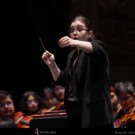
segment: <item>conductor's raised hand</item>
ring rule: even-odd
[[[43,61],[48,65],[48,66],[54,63],[55,62],[55,58],[54,54],[50,53],[49,51],[45,51],[42,56]]]
[[[69,46],[70,47],[75,47],[76,43],[77,45],[77,40],[75,40],[67,36],[63,36],[65,37],[60,38],[58,42],[59,46],[62,48]]]

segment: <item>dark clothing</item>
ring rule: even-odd
[[[73,57],[70,64],[71,65],[69,69],[69,73],[68,84],[67,88],[68,86],[67,90],[68,88],[67,97],[67,101],[76,102],[74,103],[79,102],[81,102],[81,96],[83,92],[79,93],[78,94],[78,89],[73,89],[73,84],[77,82],[74,82],[75,80],[73,76],[74,76],[76,71],[78,67],[77,68],[78,62],[78,60],[81,52],[79,52],[79,55],[76,49],[75,52],[73,55]],[[72,65],[74,60],[76,59],[76,64],[75,62],[74,66]]]
[[[0,128],[17,128],[13,120],[12,119],[8,119],[4,120],[0,119]]]
[[[82,115],[81,117],[82,113],[82,107],[80,102],[68,102],[67,106],[66,107],[67,115],[68,119],[67,120],[69,129],[70,128],[76,128],[81,127],[81,119]]]
[[[81,116],[79,121],[81,122],[80,127],[86,128],[91,127],[102,127],[105,125],[112,125],[113,122],[111,100],[110,102],[109,81],[109,67],[108,58],[106,50],[104,43],[98,40],[92,40],[91,43],[93,47],[93,52],[91,53],[87,53],[83,51],[79,51],[78,58],[74,66],[74,69],[72,66],[76,56],[77,52],[77,50],[72,50],[69,55],[67,61],[67,65],[64,71],[61,72],[59,77],[57,81],[63,85],[65,86],[65,107],[68,113],[70,114],[70,110],[75,107],[69,107],[69,102],[74,105],[80,103],[81,110]],[[76,109],[76,113],[79,113],[80,109]],[[73,70],[71,75],[71,69]]]

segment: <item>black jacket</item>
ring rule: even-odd
[[[93,47],[93,52],[91,53],[86,53],[82,51],[80,51],[79,55],[78,60],[76,63],[76,69],[73,75],[72,76],[72,90],[76,90],[82,104],[82,127],[86,128],[91,127],[101,127],[107,124],[112,124],[113,119],[112,114],[112,109],[110,97],[109,84],[109,67],[108,58],[106,50],[104,43],[98,40],[92,40],[91,43]],[[67,65],[64,71],[61,72],[59,77],[57,81],[63,85],[65,86],[65,109],[66,107],[66,103],[68,102],[68,98],[69,78],[69,71],[71,67],[73,62],[73,58],[76,52],[76,50],[72,50],[69,55],[67,61]]]

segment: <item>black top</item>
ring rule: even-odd
[[[63,85],[65,86],[65,109],[68,102],[68,101],[77,102],[81,102],[82,104],[82,127],[93,127],[104,126],[104,125],[112,123],[113,119],[112,114],[112,107],[110,98],[110,94],[109,87],[110,87],[109,82],[109,66],[108,57],[104,43],[98,40],[92,40],[91,43],[93,47],[93,52],[91,53],[87,53],[83,51],[80,51],[79,56],[75,64],[74,68],[72,68],[73,62],[77,51],[76,50],[72,50],[69,55],[67,61],[67,65],[64,71],[61,72],[59,77],[57,81]],[[71,75],[69,74],[71,71]]]
[[[69,84],[67,89],[68,89],[67,97],[67,101],[74,102],[81,102],[81,93],[79,93],[77,89],[73,89],[73,86],[71,85],[74,85],[74,77],[72,76],[75,76],[77,68],[77,66],[79,63],[77,62],[81,62],[79,60],[80,53],[79,51],[79,55],[77,51],[78,50],[76,50],[73,56],[71,62],[72,60],[71,65],[69,69]],[[74,63],[73,65],[74,61],[76,61],[75,64]]]

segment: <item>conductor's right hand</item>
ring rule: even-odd
[[[54,54],[50,53],[49,51],[45,51],[42,56],[43,61],[49,66],[53,64],[54,64],[55,60],[55,58]]]

